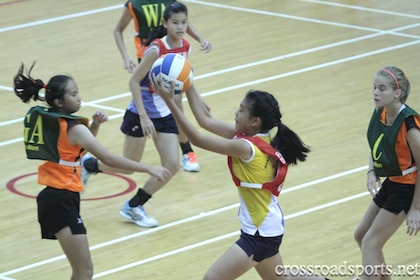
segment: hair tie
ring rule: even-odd
[[[395,82],[398,90],[399,89],[400,89],[398,81],[394,74],[390,71],[386,69],[382,68],[381,71],[384,71],[391,75]]]

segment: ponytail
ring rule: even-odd
[[[304,144],[298,135],[281,122],[282,115],[277,101],[272,94],[263,91],[251,90],[247,94],[245,98],[248,104],[252,116],[257,117],[261,119],[261,132],[267,132],[277,126],[278,130],[277,133],[272,140],[271,145],[281,153],[288,164],[292,165],[297,163],[299,161],[305,161],[307,156],[310,151],[309,147]]]
[[[24,64],[21,65],[18,72],[14,78],[14,91],[17,96],[25,103],[29,103],[32,98],[35,101],[39,100],[42,101],[46,101],[49,106],[54,107],[54,100],[63,98],[66,92],[66,87],[68,82],[74,80],[70,77],[65,75],[57,75],[53,77],[49,80],[48,84],[44,84],[43,80],[37,79],[33,79],[30,74],[36,62],[34,62],[25,76],[23,72],[24,72]],[[43,97],[39,95],[39,90],[45,87],[45,96]]]
[[[291,165],[297,164],[298,160],[302,162],[306,160],[307,155],[310,151],[310,148],[305,144],[303,142],[297,134],[281,122],[277,125],[278,130],[276,134],[272,140],[271,145],[281,153],[285,159],[288,164]]]
[[[22,63],[17,74],[14,77],[14,91],[17,97],[18,97],[25,103],[29,103],[32,98],[35,101],[39,100],[44,101],[45,99],[39,95],[39,90],[44,87],[43,81],[39,79],[33,79],[30,74],[36,62],[34,62],[27,73],[27,77],[23,74],[24,68],[24,64]]]
[[[144,43],[145,46],[149,46],[155,39],[165,37],[163,36],[167,35],[167,30],[163,25],[159,25],[151,30],[148,40],[145,42]]]

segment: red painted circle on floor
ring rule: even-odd
[[[80,200],[84,201],[95,200],[100,200],[112,198],[124,195],[132,191],[136,188],[136,183],[131,179],[125,176],[113,173],[111,173],[103,172],[102,175],[114,176],[126,181],[128,183],[128,187],[124,191],[111,195],[101,197],[89,198],[83,198]],[[36,175],[38,173],[36,172],[33,173],[25,174],[14,178],[11,180],[7,182],[6,186],[11,192],[24,197],[32,198],[36,199],[36,196],[29,195],[22,192],[16,189],[15,184],[18,181],[24,178]]]

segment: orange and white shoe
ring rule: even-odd
[[[193,172],[197,172],[200,170],[200,166],[197,160],[197,157],[195,153],[193,152],[189,152],[188,154],[184,154],[180,163],[184,170],[186,171]]]

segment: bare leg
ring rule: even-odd
[[[223,280],[236,279],[258,263],[252,260],[252,256],[248,257],[246,253],[235,243],[212,265],[206,273],[203,279],[206,280]]]
[[[283,266],[283,262],[280,253],[278,253],[271,257],[264,260],[256,265],[255,267],[258,273],[262,279],[267,280],[297,280],[322,280],[325,278],[320,276],[314,275],[305,275],[303,270],[300,275],[295,275],[299,273],[294,271],[292,272],[288,269],[279,269],[279,266]],[[283,271],[283,274],[279,273]]]
[[[66,227],[58,232],[56,236],[63,250],[69,261],[72,268],[72,280],[88,280],[92,279],[93,275],[93,266],[90,254],[87,238],[86,234],[81,234],[73,235],[69,227]]]
[[[161,161],[162,166],[167,168],[171,173],[173,177],[179,169],[179,156],[177,138],[177,134],[165,133],[158,133],[157,137],[153,139],[159,154]],[[148,194],[152,195],[162,188],[170,179],[162,182],[153,177],[149,177],[143,188]]]
[[[360,248],[361,248],[362,241],[367,232],[370,228],[378,213],[380,209],[376,204],[372,201],[365,213],[363,217],[354,234],[354,237],[356,241]]]
[[[283,280],[289,279],[291,278],[286,275],[288,274],[286,270],[283,270],[283,261],[281,256],[279,252],[277,254],[271,257],[264,260],[256,265],[255,268],[258,273],[261,277],[262,279],[267,280],[274,279],[278,280],[282,279]],[[279,273],[282,272],[284,273]]]
[[[378,272],[371,275],[363,275],[363,279],[391,279],[389,275],[382,274],[386,272],[385,265],[386,265],[382,249],[385,244],[389,239],[397,230],[405,220],[406,215],[404,211],[401,211],[398,215],[383,209],[381,209],[361,242],[362,258],[364,269],[365,267],[365,272]],[[383,267],[381,272],[381,266]]]

